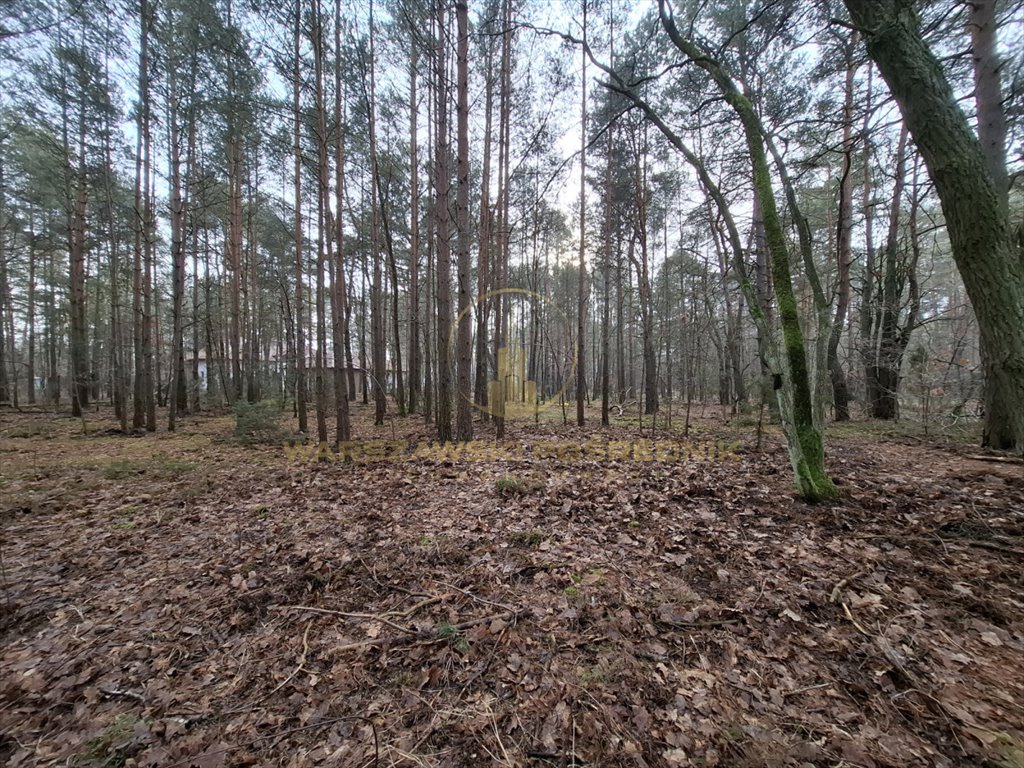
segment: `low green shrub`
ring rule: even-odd
[[[507,475],[498,479],[495,485],[498,495],[504,497],[509,496],[524,495],[528,490],[526,482],[520,478],[511,475]]]
[[[282,440],[283,432],[280,422],[281,418],[281,409],[277,402],[270,400],[266,400],[253,403],[239,401],[235,403],[234,412],[236,420],[234,435],[239,441],[252,444],[262,443],[269,444],[276,444]]]

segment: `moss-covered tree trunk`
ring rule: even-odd
[[[913,3],[908,0],[844,0],[853,21],[864,38],[869,55],[874,60],[900,106],[905,122],[926,164],[940,198],[955,259],[977,317],[984,354],[983,365],[986,377],[986,418],[984,441],[988,446],[1024,452],[1024,267],[1014,248],[1010,223],[981,145],[962,112],[939,62],[923,40]]]
[[[775,197],[762,127],[751,102],[740,90],[719,63],[679,32],[663,0],[658,0],[662,24],[675,46],[698,66],[707,71],[741,121],[752,165],[755,191],[759,200],[783,335],[786,386],[780,390],[779,405],[790,457],[801,497],[814,501],[833,498],[839,493],[826,472],[822,426],[815,416],[815,390],[812,386],[807,354],[801,327],[798,303],[793,290],[789,249]]]
[[[826,472],[822,429],[814,420],[814,398],[796,297],[793,291],[788,247],[773,193],[770,172],[754,110],[746,98],[737,93],[729,101],[741,116],[753,165],[754,181],[760,200],[779,312],[789,384],[780,394],[780,409],[783,415],[790,457],[801,494],[807,500],[820,500],[835,497],[838,492]]]

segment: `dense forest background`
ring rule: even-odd
[[[177,0],[24,2],[4,6],[0,108],[0,402],[84,411],[109,400],[125,428],[156,429],[160,407],[171,430],[181,415],[270,400],[295,412],[301,432],[332,442],[350,440],[348,402],[374,401],[377,423],[390,414],[422,414],[442,440],[471,438],[474,412],[504,421],[487,397],[502,348],[521,347],[540,402],[560,402],[559,417],[584,423],[587,403],[601,403],[601,420],[629,411],[668,423],[709,402],[792,426],[791,454],[828,418],[912,419],[937,430],[999,414],[1014,398],[1014,332],[1004,330],[1007,379],[985,374],[979,328],[947,222],[934,145],[921,152],[911,102],[894,100],[876,23],[883,7],[905,22],[949,88],[948,104],[976,132],[1003,210],[1001,227],[1020,256],[1024,18],[1017,2],[859,4],[784,1],[634,4],[613,0],[431,2]],[[1023,288],[1016,286],[1017,307],[996,289],[990,311],[1018,324]],[[981,286],[1016,285],[1017,266],[977,278]],[[988,426],[986,441],[1018,448],[1020,435]]]

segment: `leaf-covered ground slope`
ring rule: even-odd
[[[854,430],[829,437],[830,468],[847,495],[840,503],[812,507],[793,499],[787,460],[776,438],[756,453],[750,431],[701,420],[691,440],[743,440],[737,457],[678,461],[588,460],[546,449],[558,440],[577,445],[605,434],[555,426],[512,426],[509,441],[523,449],[518,461],[417,456],[348,465],[286,456],[280,447],[248,447],[231,441],[231,418],[191,420],[175,435],[125,437],[97,418],[83,436],[80,422],[40,414],[4,414],[2,426],[3,582],[0,600],[0,762],[13,766],[373,766],[1020,766],[1024,760],[1024,466],[969,458],[975,451],[888,440]],[[416,419],[375,431],[359,411],[356,434],[424,441],[428,433]],[[614,440],[640,439],[635,426],[611,429]]]

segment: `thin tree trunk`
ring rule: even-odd
[[[457,25],[457,169],[456,210],[458,276],[457,373],[457,440],[467,442],[473,439],[472,405],[472,320],[470,313],[472,308],[471,265],[470,253],[471,239],[469,220],[469,139],[468,132],[469,116],[468,93],[468,0],[456,0],[455,6]]]
[[[148,58],[148,39],[153,23],[147,0],[140,0],[143,29],[140,59],[140,88],[142,95],[141,126],[142,148],[141,198],[140,283],[140,311],[137,320],[141,325],[140,346],[141,360],[138,364],[142,371],[141,388],[144,413],[138,425],[144,423],[147,431],[156,431],[156,406],[154,382],[154,366],[152,292],[153,287],[152,272],[154,241],[154,217],[152,208],[151,177],[151,135],[150,80]]]
[[[476,369],[474,387],[474,401],[480,408],[484,421],[488,416],[488,353],[487,334],[489,302],[486,295],[489,289],[491,250],[493,231],[493,217],[490,203],[491,161],[494,91],[493,52],[492,37],[485,38],[485,120],[481,186],[477,284],[476,321]]]
[[[133,256],[132,298],[134,375],[133,380],[133,428],[138,429],[145,425],[145,386],[143,344],[142,278],[143,262],[143,246],[147,221],[143,208],[142,196],[143,192],[143,134],[147,130],[148,110],[148,37],[149,25],[147,7],[147,0],[140,0],[140,30],[139,89],[143,107],[137,111],[136,168],[134,195],[134,212],[135,238]]]
[[[36,363],[35,359],[36,349],[36,275],[37,267],[34,224],[34,210],[30,206],[29,215],[28,274],[27,297],[27,401],[29,405],[36,405]],[[123,432],[127,430],[125,418],[121,418]],[[127,414],[127,403],[123,407],[123,413]]]
[[[450,266],[451,262],[449,189],[449,166],[447,72],[447,35],[444,0],[438,0],[435,9],[437,21],[437,42],[434,54],[435,82],[436,157],[435,161],[436,271],[437,291],[436,295],[437,323],[436,329],[437,359],[437,430],[439,442],[443,444],[452,440],[451,417],[452,386],[449,350],[452,322]]]
[[[344,165],[343,92],[341,71],[342,67],[341,22],[342,0],[335,0],[334,38],[335,46],[334,85],[335,90],[334,117],[336,135],[335,177],[335,225],[336,257],[333,261],[332,278],[332,313],[334,372],[334,388],[336,416],[336,430],[335,439],[341,449],[342,444],[351,440],[351,431],[349,401],[351,393],[345,379],[342,366],[348,334],[347,306],[348,302],[344,257],[344,234],[343,219],[345,180]],[[351,352],[348,348],[348,367],[351,375]]]
[[[607,125],[604,201],[605,214],[604,231],[605,242],[603,272],[603,307],[601,337],[601,426],[610,426],[610,394],[609,390],[610,378],[610,275],[613,244],[612,231],[613,222],[612,197],[613,176],[612,171],[613,136],[612,125]],[[611,64],[614,68],[614,48],[612,48]],[[610,27],[610,40],[613,34]]]
[[[838,350],[843,330],[846,323],[851,294],[850,270],[853,259],[851,245],[853,218],[853,206],[852,202],[853,186],[852,173],[854,142],[852,132],[855,66],[853,55],[857,40],[857,33],[853,32],[845,46],[846,60],[845,96],[843,114],[843,169],[839,187],[839,207],[837,225],[837,256],[838,278],[835,315],[830,334],[827,355],[829,371],[833,390],[834,416],[836,421],[849,421],[849,391],[844,370],[839,360]]]
[[[969,28],[973,53],[973,70],[975,85],[975,103],[977,111],[977,129],[987,167],[1002,206],[1008,207],[1008,178],[1006,164],[1006,117],[1004,113],[1000,71],[1002,63],[997,51],[997,37],[996,0],[973,0],[968,5],[970,13]]]
[[[420,256],[420,201],[418,139],[418,109],[417,90],[419,50],[414,33],[410,30],[410,199],[411,206],[410,219],[410,241],[409,330],[408,340],[409,360],[409,413],[415,413],[419,407],[422,378],[420,348],[419,260]]]
[[[500,79],[497,222],[496,242],[497,252],[492,260],[493,306],[495,330],[494,341],[494,360],[497,364],[500,351],[506,344],[506,302],[502,292],[506,286],[509,257],[509,169],[510,127],[512,94],[511,83],[511,51],[512,45],[511,0],[502,0],[502,47],[499,73]],[[501,440],[505,434],[505,416],[504,389],[500,385],[495,392],[499,399],[488,396],[490,410],[495,419],[496,437]]]
[[[173,66],[169,67],[167,88],[168,96],[167,112],[169,132],[170,219],[171,227],[172,297],[171,381],[168,414],[168,431],[175,431],[179,403],[179,389],[184,390],[183,331],[183,317],[185,284],[184,217],[184,202],[182,198],[177,93],[177,73]]]
[[[387,255],[387,263],[392,292],[391,308],[392,312],[393,355],[395,378],[395,392],[398,415],[402,417],[406,416],[405,392],[401,348],[400,303],[400,291],[394,242],[389,215],[391,204],[385,185],[380,188],[379,193],[381,221]]]
[[[69,294],[70,316],[70,347],[72,416],[80,416],[89,403],[88,342],[88,329],[86,319],[86,268],[85,264],[86,252],[85,230],[86,226],[87,186],[85,175],[85,132],[84,115],[80,115],[79,138],[79,169],[76,187],[74,191],[70,227],[70,273]]]
[[[369,122],[371,189],[371,246],[373,275],[371,289],[371,346],[375,410],[375,425],[383,425],[387,406],[385,388],[387,378],[382,283],[381,247],[380,238],[380,186],[376,126],[376,81],[374,3],[370,1],[369,97]]]
[[[325,267],[332,259],[330,240],[332,233],[329,218],[329,159],[326,120],[324,69],[325,61],[323,16],[320,0],[314,0],[312,7],[313,14],[311,36],[314,60],[316,129],[317,137],[317,264],[316,309],[317,335],[315,387],[316,387],[318,444],[327,444],[326,347],[327,343]]]
[[[576,385],[576,421],[578,426],[583,426],[585,422],[585,364],[585,328],[587,301],[586,291],[587,282],[585,259],[586,249],[586,157],[587,135],[587,54],[585,50],[581,54],[582,65],[581,80],[581,140],[580,163],[580,211],[578,279],[577,294]],[[587,28],[588,0],[583,0],[583,35],[584,49],[587,44]]]
[[[6,186],[5,182],[4,165],[3,137],[0,137],[0,404],[6,404],[11,401],[11,387],[8,375],[8,346],[6,338],[6,317],[7,311],[12,306],[9,295],[8,286],[6,236],[7,224],[5,220]],[[13,352],[13,338],[10,364],[14,365]]]
[[[308,433],[306,366],[306,347],[303,324],[304,317],[303,298],[304,271],[303,266],[303,237],[301,180],[302,172],[301,117],[301,0],[295,0],[293,40],[293,143],[294,165],[294,212],[295,290],[296,375],[296,396],[299,432],[304,435]]]
[[[865,398],[869,408],[877,388],[877,383],[874,378],[874,367],[876,344],[874,344],[874,315],[876,282],[875,267],[875,252],[873,238],[873,212],[872,195],[870,121],[872,98],[873,63],[869,61],[868,66],[864,114],[861,130],[861,139],[863,143],[861,161],[863,177],[861,192],[861,211],[864,221],[865,261],[862,280],[859,325],[859,353],[864,372]]]

